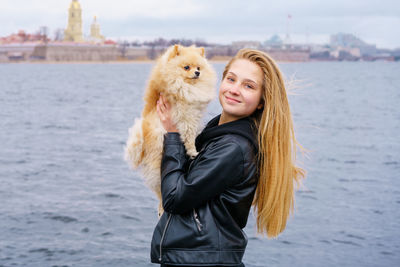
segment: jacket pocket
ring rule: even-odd
[[[193,209],[193,218],[196,225],[197,231],[198,229],[199,234],[202,234],[203,230],[203,224],[202,224],[198,215],[198,214],[194,208]]]

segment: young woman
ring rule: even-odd
[[[283,231],[294,203],[294,183],[304,177],[304,171],[295,166],[296,144],[291,115],[283,78],[275,62],[265,53],[257,50],[241,49],[225,68],[219,92],[219,100],[222,107],[222,113],[210,121],[202,132],[196,139],[196,147],[199,153],[192,161],[188,158],[176,128],[170,116],[170,107],[161,95],[157,105],[158,114],[166,131],[161,170],[162,181],[161,186],[164,211],[154,231],[151,247],[151,261],[166,266],[243,266],[242,259],[247,243],[247,237],[242,230],[246,225],[250,207],[254,205],[257,216],[257,229],[259,233],[267,233],[267,237],[275,237]]]

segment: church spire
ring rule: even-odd
[[[76,0],[72,0],[72,1],[69,7],[68,14],[68,24],[66,29],[64,32],[64,40],[67,41],[79,42],[83,41],[82,28],[82,10],[80,5],[78,1]]]
[[[98,17],[94,16],[93,23],[91,25],[91,30],[90,39],[95,42],[103,42],[105,38],[100,33],[100,26],[97,22],[97,18]]]

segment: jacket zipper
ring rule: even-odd
[[[162,257],[162,243],[164,239],[165,234],[171,218],[172,214],[169,214],[168,217],[167,222],[164,228],[162,236],[160,242],[160,252],[159,261],[161,261]]]
[[[197,227],[200,233],[202,230],[203,226],[200,221],[197,213],[195,209],[193,209],[194,220],[195,220]]]

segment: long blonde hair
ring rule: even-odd
[[[305,178],[305,171],[295,165],[296,157],[296,145],[299,145],[295,138],[292,119],[283,77],[274,60],[264,52],[250,49],[241,49],[236,55],[226,66],[223,73],[223,79],[224,79],[232,63],[238,59],[246,59],[258,65],[261,69],[263,73],[262,98],[263,108],[260,110],[256,110],[252,116],[257,127],[258,144],[259,148],[258,153],[258,170],[259,176],[258,183],[253,203],[257,219],[257,232],[262,234],[267,233],[268,238],[275,237],[285,229],[288,217],[293,212],[294,206],[294,183],[299,183],[301,178]]]

